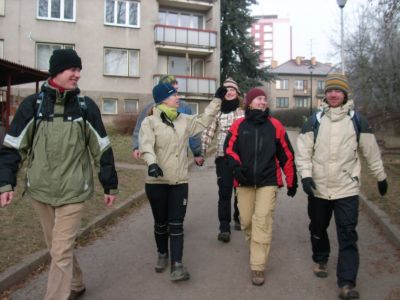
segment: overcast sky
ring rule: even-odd
[[[331,40],[334,39],[339,42],[340,40],[340,9],[337,4],[336,0],[258,0],[259,4],[252,7],[252,15],[278,15],[279,18],[286,18],[290,19],[292,25],[293,41],[293,56],[304,56],[306,59],[315,56],[319,62],[329,62],[336,63],[340,61],[340,57],[332,47]],[[351,26],[351,22],[354,17],[357,10],[362,4],[366,4],[368,0],[348,0],[344,9],[344,27]]]

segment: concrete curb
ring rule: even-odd
[[[396,226],[391,223],[389,218],[385,212],[381,210],[378,206],[369,200],[362,194],[360,194],[360,199],[362,204],[365,211],[370,217],[383,231],[386,236],[394,245],[398,249],[400,249],[400,230]]]
[[[26,279],[32,272],[36,270],[42,265],[47,263],[51,258],[47,249],[43,249],[32,254],[23,259],[22,261],[0,273],[0,293],[5,291],[14,285],[19,283]],[[144,189],[134,194],[125,202],[118,205],[112,210],[108,211],[97,217],[85,227],[81,229],[78,238],[85,238],[96,228],[104,226],[109,222],[122,214],[136,203],[140,199],[146,195]]]

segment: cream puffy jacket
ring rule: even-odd
[[[199,133],[209,126],[220,109],[221,103],[220,99],[214,98],[206,108],[203,114],[199,115],[191,115],[181,114],[170,124],[164,121],[161,116],[162,112],[156,107],[153,108],[153,114],[145,118],[141,126],[139,137],[140,143],[139,148],[142,159],[146,162],[148,166],[156,162],[163,171],[163,177],[156,178],[147,176],[146,183],[157,184],[165,184],[174,185],[188,182],[188,138]]]
[[[359,152],[364,156],[371,172],[380,182],[386,178],[379,148],[366,119],[360,115],[360,137],[358,143],[355,129],[349,113],[354,107],[353,101],[350,100],[342,106],[337,108],[331,108],[325,103],[322,108],[324,113],[321,119],[318,134],[314,144],[314,136],[313,125],[311,120],[304,126],[297,140],[298,154],[296,157],[296,162],[301,178],[312,177],[316,185],[315,197],[332,200],[357,195],[361,184],[360,180],[361,168],[359,157]]]

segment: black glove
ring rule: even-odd
[[[382,181],[378,181],[378,189],[381,196],[384,196],[387,192],[388,186],[387,181],[386,179]]]
[[[216,91],[215,96],[215,97],[220,99],[223,100],[224,100],[224,98],[227,93],[227,88],[224,86],[219,87]]]
[[[297,185],[292,187],[291,187],[287,189],[287,195],[293,198],[296,194],[297,192]]]
[[[156,178],[160,176],[163,177],[163,173],[162,169],[157,165],[159,164],[154,163],[150,165],[149,164],[148,171],[148,175],[152,177],[156,177]]]
[[[236,166],[233,171],[233,175],[236,180],[240,183],[244,183],[247,182],[247,179],[243,174],[240,166]]]
[[[311,177],[307,177],[302,179],[302,184],[304,192],[310,196],[311,197],[315,196],[314,195],[313,189],[316,190],[316,187],[314,182],[312,178]]]

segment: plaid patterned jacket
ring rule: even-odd
[[[229,113],[218,113],[215,119],[209,127],[203,131],[202,136],[202,155],[205,156],[209,145],[213,139],[216,133],[217,135],[217,146],[216,157],[220,157],[224,156],[224,151],[223,147],[227,133],[233,122],[240,118],[244,117],[245,113],[242,107],[238,107],[237,109]]]

